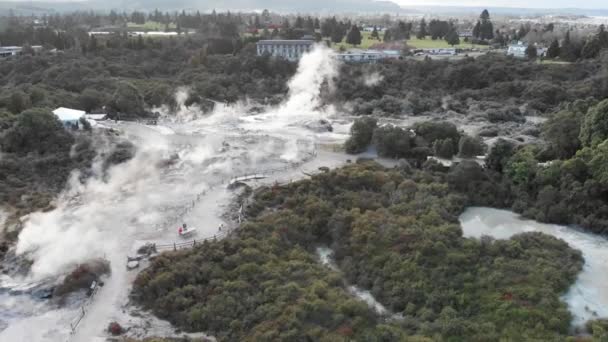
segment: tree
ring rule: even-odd
[[[425,19],[424,18],[420,20],[419,28],[417,34],[417,38],[420,39],[426,39],[424,38],[428,35],[427,28],[427,24]]]
[[[577,113],[569,110],[563,110],[551,117],[543,126],[543,137],[549,144],[555,155],[561,159],[567,159],[573,156],[580,147],[581,144],[579,139],[580,131],[580,122]]]
[[[131,83],[126,81],[123,81],[119,83],[115,93],[114,92],[112,107],[117,111],[129,115],[140,115],[145,112],[144,107],[143,99],[141,94],[137,88]]]
[[[562,45],[560,49],[560,58],[566,61],[574,61],[578,59],[578,54],[579,56],[580,51],[576,44],[571,40],[570,31],[568,31],[562,43]]]
[[[383,41],[386,42],[392,41],[393,39],[391,35],[391,31],[390,29],[386,29],[384,34],[383,37]]]
[[[345,142],[345,148],[346,152],[350,154],[354,154],[362,152],[369,146],[372,140],[374,132],[377,126],[377,120],[371,117],[357,118],[351,127],[349,139]]]
[[[481,33],[481,25],[480,21],[477,21],[477,22],[473,29],[472,33],[473,37],[478,38],[479,40]]]
[[[559,42],[557,39],[554,39],[550,45],[546,53],[546,57],[550,58],[554,58],[559,57],[560,53],[560,49]]]
[[[29,98],[26,94],[21,91],[13,91],[9,99],[7,106],[8,110],[15,114],[19,113],[30,107]]]
[[[505,139],[499,138],[492,147],[486,159],[486,167],[497,172],[502,173],[512,155],[515,153],[515,145]]]
[[[2,151],[13,153],[26,153],[35,152],[40,154],[44,154],[62,151],[69,151],[73,142],[73,138],[65,129],[57,117],[49,111],[42,109],[31,109],[23,112],[17,116],[16,122],[4,135],[1,141]]]
[[[347,43],[355,46],[360,45],[362,40],[362,36],[360,31],[357,25],[353,25],[347,35],[346,40]]]
[[[521,24],[519,29],[517,33],[517,37],[520,41],[521,40],[527,35],[530,30],[531,29],[523,24]]]
[[[463,135],[460,139],[458,144],[459,150],[459,156],[465,158],[470,158],[484,154],[485,146],[481,140],[481,139],[472,137],[467,135]]]
[[[98,50],[98,44],[96,36],[93,34],[92,33],[90,40],[89,39],[89,44],[88,51],[95,52]]]
[[[371,34],[371,38],[378,40],[380,40],[380,38],[376,25],[375,27],[374,25],[373,30]]]
[[[480,17],[480,18],[482,21],[486,20],[484,21],[490,20],[490,15],[488,10],[486,9],[484,9],[481,14]]]
[[[413,127],[413,129],[419,137],[423,138],[428,144],[432,146],[435,141],[441,139],[451,139],[454,141],[460,141],[460,135],[457,128],[453,123],[445,121],[435,122],[428,121],[426,122],[416,123]]]
[[[334,43],[339,43],[343,40],[345,35],[343,30],[341,26],[339,25],[337,25],[333,27],[331,34],[331,41]]]
[[[94,110],[99,109],[106,103],[106,99],[103,93],[91,88],[87,88],[80,94],[79,101],[82,109],[89,113]]]
[[[307,31],[311,34],[314,34],[315,32],[315,23],[312,17],[308,16],[305,22],[305,27]]]
[[[434,40],[439,39],[443,39],[449,32],[451,28],[451,24],[447,21],[437,20],[431,20],[429,24],[429,35],[430,33],[432,39]]]
[[[590,59],[595,58],[599,55],[600,51],[602,48],[599,38],[596,36],[589,38],[585,43],[581,52],[581,57],[586,59]]]
[[[450,138],[446,139],[436,140],[433,145],[433,149],[436,156],[446,159],[451,159],[456,153],[456,147],[454,141]]]
[[[605,140],[590,151],[591,158],[588,162],[589,170],[590,170],[594,180],[600,183],[604,189],[608,188],[608,140]]]
[[[408,131],[400,127],[388,125],[376,128],[374,131],[372,140],[377,150],[379,156],[391,158],[402,158],[408,155],[410,147],[410,136]]]
[[[509,160],[504,170],[506,174],[511,180],[515,184],[523,186],[524,188],[529,186],[532,182],[537,172],[538,165],[538,161],[535,156],[534,150],[531,146],[527,146],[518,150]]]
[[[532,44],[529,44],[526,48],[525,53],[527,57],[528,58],[532,60],[532,59],[536,59],[538,56],[538,51],[536,46]]]
[[[321,25],[320,30],[321,28],[321,35],[324,37],[331,37],[333,31],[335,26],[337,26],[337,22],[335,18],[335,17],[329,19],[325,19]]]
[[[301,29],[304,28],[304,19],[302,17],[298,16],[297,16],[293,27]]]
[[[494,30],[492,22],[488,19],[485,19],[487,20],[482,19],[480,27],[480,38],[483,40],[490,40],[494,38]]]
[[[484,40],[490,40],[494,38],[494,30],[492,22],[491,22],[489,13],[487,10],[483,10],[480,16],[480,18],[477,22],[473,30],[473,37]]]
[[[461,191],[466,191],[470,188],[471,184],[486,180],[487,176],[484,172],[482,167],[476,162],[468,160],[465,160],[453,167],[448,174],[447,179],[450,186],[457,189]]]
[[[585,146],[596,146],[598,145],[608,138],[608,100],[604,100],[595,106],[589,109],[583,120],[579,137],[581,142]]]
[[[453,27],[447,35],[446,35],[445,39],[448,44],[452,46],[461,44],[460,43],[460,39],[458,34],[454,27]]]

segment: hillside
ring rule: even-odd
[[[128,11],[133,10],[144,10],[148,11],[153,9],[166,10],[196,10],[205,11],[220,10],[243,11],[268,9],[275,12],[306,13],[338,13],[342,12],[355,13],[363,12],[372,13],[382,12],[384,13],[400,11],[400,6],[390,1],[356,0],[332,0],[328,1],[320,0],[303,1],[289,0],[211,0],[207,1],[181,0],[170,1],[158,0],[143,1],[143,0],[126,2],[119,0],[102,1],[98,0],[90,0],[82,2],[56,1],[36,1],[24,3],[5,1],[0,1],[0,15],[7,13],[11,10],[16,14],[28,15],[34,13],[66,12],[80,10],[106,10],[115,9]]]

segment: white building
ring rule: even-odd
[[[394,59],[400,59],[401,55],[400,51],[394,50],[369,50],[351,49],[344,53],[340,53],[336,55],[337,59],[345,62],[366,63],[375,63],[381,60]]]
[[[509,56],[513,56],[518,58],[522,58],[526,57],[526,53],[527,45],[520,41],[516,44],[513,44],[509,45],[507,52],[508,57]]]
[[[79,123],[81,118],[85,118],[85,111],[78,110],[62,107],[61,107],[54,110],[53,112],[59,119],[66,128],[75,128],[79,127]]]
[[[7,57],[16,56],[21,54],[23,50],[23,47],[17,46],[0,46],[0,57]],[[41,46],[37,45],[35,46],[31,46],[31,48],[35,51],[33,52],[38,52],[42,50],[44,48]]]
[[[291,61],[298,61],[303,55],[311,50],[314,43],[314,40],[306,40],[260,40],[257,44],[257,55],[260,56],[268,55],[276,57],[281,57]]]
[[[423,49],[423,51],[427,54],[431,55],[444,56],[453,56],[457,54],[457,52],[456,48],[437,48],[433,49]]]
[[[0,47],[0,57],[8,57],[17,55],[21,53],[22,49],[21,47],[15,46],[3,46],[5,47]]]
[[[364,32],[373,32],[375,27],[377,32],[381,33],[386,31],[386,28],[385,28],[381,26],[365,26],[363,29]]]

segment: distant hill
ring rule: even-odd
[[[476,6],[404,6],[401,10],[411,13],[460,16],[469,14],[478,15],[485,9],[489,10],[491,14],[496,15],[521,16],[537,16],[556,15],[579,16],[608,16],[608,9],[592,9],[570,8],[528,8],[506,7],[496,7],[488,6],[484,7]]]
[[[157,9],[164,11],[191,10],[210,11],[214,9],[218,11],[259,11],[266,9],[281,13],[304,13],[319,14],[342,13],[378,13],[425,14],[451,16],[478,15],[485,7],[494,15],[523,16],[550,15],[608,16],[608,9],[589,9],[567,8],[548,9],[536,8],[493,7],[463,6],[407,6],[401,7],[390,0],[130,0],[93,0],[73,1],[57,0],[35,1],[6,1],[0,0],[0,16],[9,12],[22,15],[69,12],[83,10],[108,11],[112,9],[123,11],[143,10],[150,11]]]
[[[244,11],[268,9],[276,12],[305,13],[393,13],[401,11],[401,7],[390,1],[360,0],[207,0],[203,1],[197,0],[137,0],[133,1],[119,0],[89,0],[80,2],[58,1],[32,1],[22,2],[0,1],[0,15],[11,10],[17,14],[32,14],[62,12],[80,10],[108,10],[112,9],[129,11],[134,10],[191,10],[210,11],[214,9],[220,11],[228,10],[235,11]]]

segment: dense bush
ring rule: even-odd
[[[458,145],[458,152],[459,156],[465,158],[469,158],[482,155],[485,153],[485,146],[482,140],[478,138],[472,137],[467,135],[463,135],[460,139]]]
[[[387,170],[374,163],[352,165],[283,187],[275,186],[257,190],[254,201],[245,209],[251,220],[227,240],[207,243],[193,250],[163,254],[138,276],[134,286],[134,300],[187,331],[206,331],[222,340],[332,340],[396,341],[407,340],[406,336],[427,337],[434,340],[559,340],[565,338],[571,317],[560,296],[574,280],[582,265],[581,254],[569,248],[565,242],[539,233],[526,233],[501,241],[464,239],[457,218],[469,201],[467,197],[456,193],[447,182],[445,174],[420,171],[406,174],[396,170]],[[361,302],[350,297],[345,288],[348,282],[367,289],[392,312],[404,315],[403,319],[384,323]],[[322,267],[313,253],[318,245],[330,246],[334,252],[334,259],[341,272]],[[483,178],[465,171],[460,177],[455,170],[456,184],[483,185]]]
[[[33,109],[22,112],[20,115],[14,117],[14,123],[2,133],[0,144],[3,152],[25,154],[34,152],[43,155],[50,153],[69,151],[74,139],[53,113],[48,110],[42,109]]]
[[[377,128],[374,131],[372,140],[377,150],[378,156],[393,158],[404,158],[410,155],[410,143],[411,137],[409,131],[400,127],[389,125],[385,125]]]
[[[458,61],[430,60],[421,61],[407,60],[380,64],[370,67],[349,64],[342,66],[337,82],[337,95],[328,96],[328,102],[336,98],[341,101],[351,101],[356,104],[353,111],[356,115],[378,114],[383,116],[454,110],[459,113],[467,114],[469,107],[474,104],[497,103],[499,107],[488,111],[486,115],[489,122],[502,122],[507,121],[522,122],[524,118],[519,108],[526,104],[529,112],[550,113],[562,103],[589,97],[600,99],[608,97],[608,75],[605,71],[606,67],[596,60],[569,65],[551,65],[519,60],[492,54],[475,58],[464,58]],[[379,75],[383,81],[371,88],[361,76],[362,71]],[[447,98],[451,98],[450,103],[446,103]]]
[[[62,106],[90,111],[97,110],[104,106],[112,113],[121,112],[123,117],[132,117],[150,115],[153,108],[163,105],[175,106],[174,92],[180,87],[187,87],[193,100],[189,104],[205,104],[208,99],[231,102],[247,98],[252,98],[264,103],[287,93],[287,80],[295,73],[296,64],[284,60],[254,56],[244,52],[239,56],[207,54],[200,63],[188,63],[189,58],[199,57],[206,41],[199,36],[186,39],[162,39],[146,45],[144,49],[132,49],[125,45],[124,38],[112,37],[118,44],[85,54],[72,51],[67,51],[59,55],[44,54],[5,60],[0,65],[0,108],[16,114],[34,106],[54,108]]]
[[[101,139],[108,139],[114,148],[111,154],[102,157],[104,161],[104,170],[109,166],[123,162],[131,158],[134,151],[133,144],[123,142],[111,132],[68,131],[48,109],[33,108],[16,115],[0,113],[0,174],[0,205],[6,205],[16,209],[18,215],[24,215],[34,210],[47,209],[56,194],[63,190],[72,171],[79,170],[86,176],[97,153],[93,141],[99,133]]]
[[[369,117],[365,117],[356,119],[350,129],[350,135],[349,139],[345,143],[345,149],[347,153],[354,154],[363,152],[369,146],[372,141],[373,135],[375,130],[377,126],[377,120],[373,118]]]

